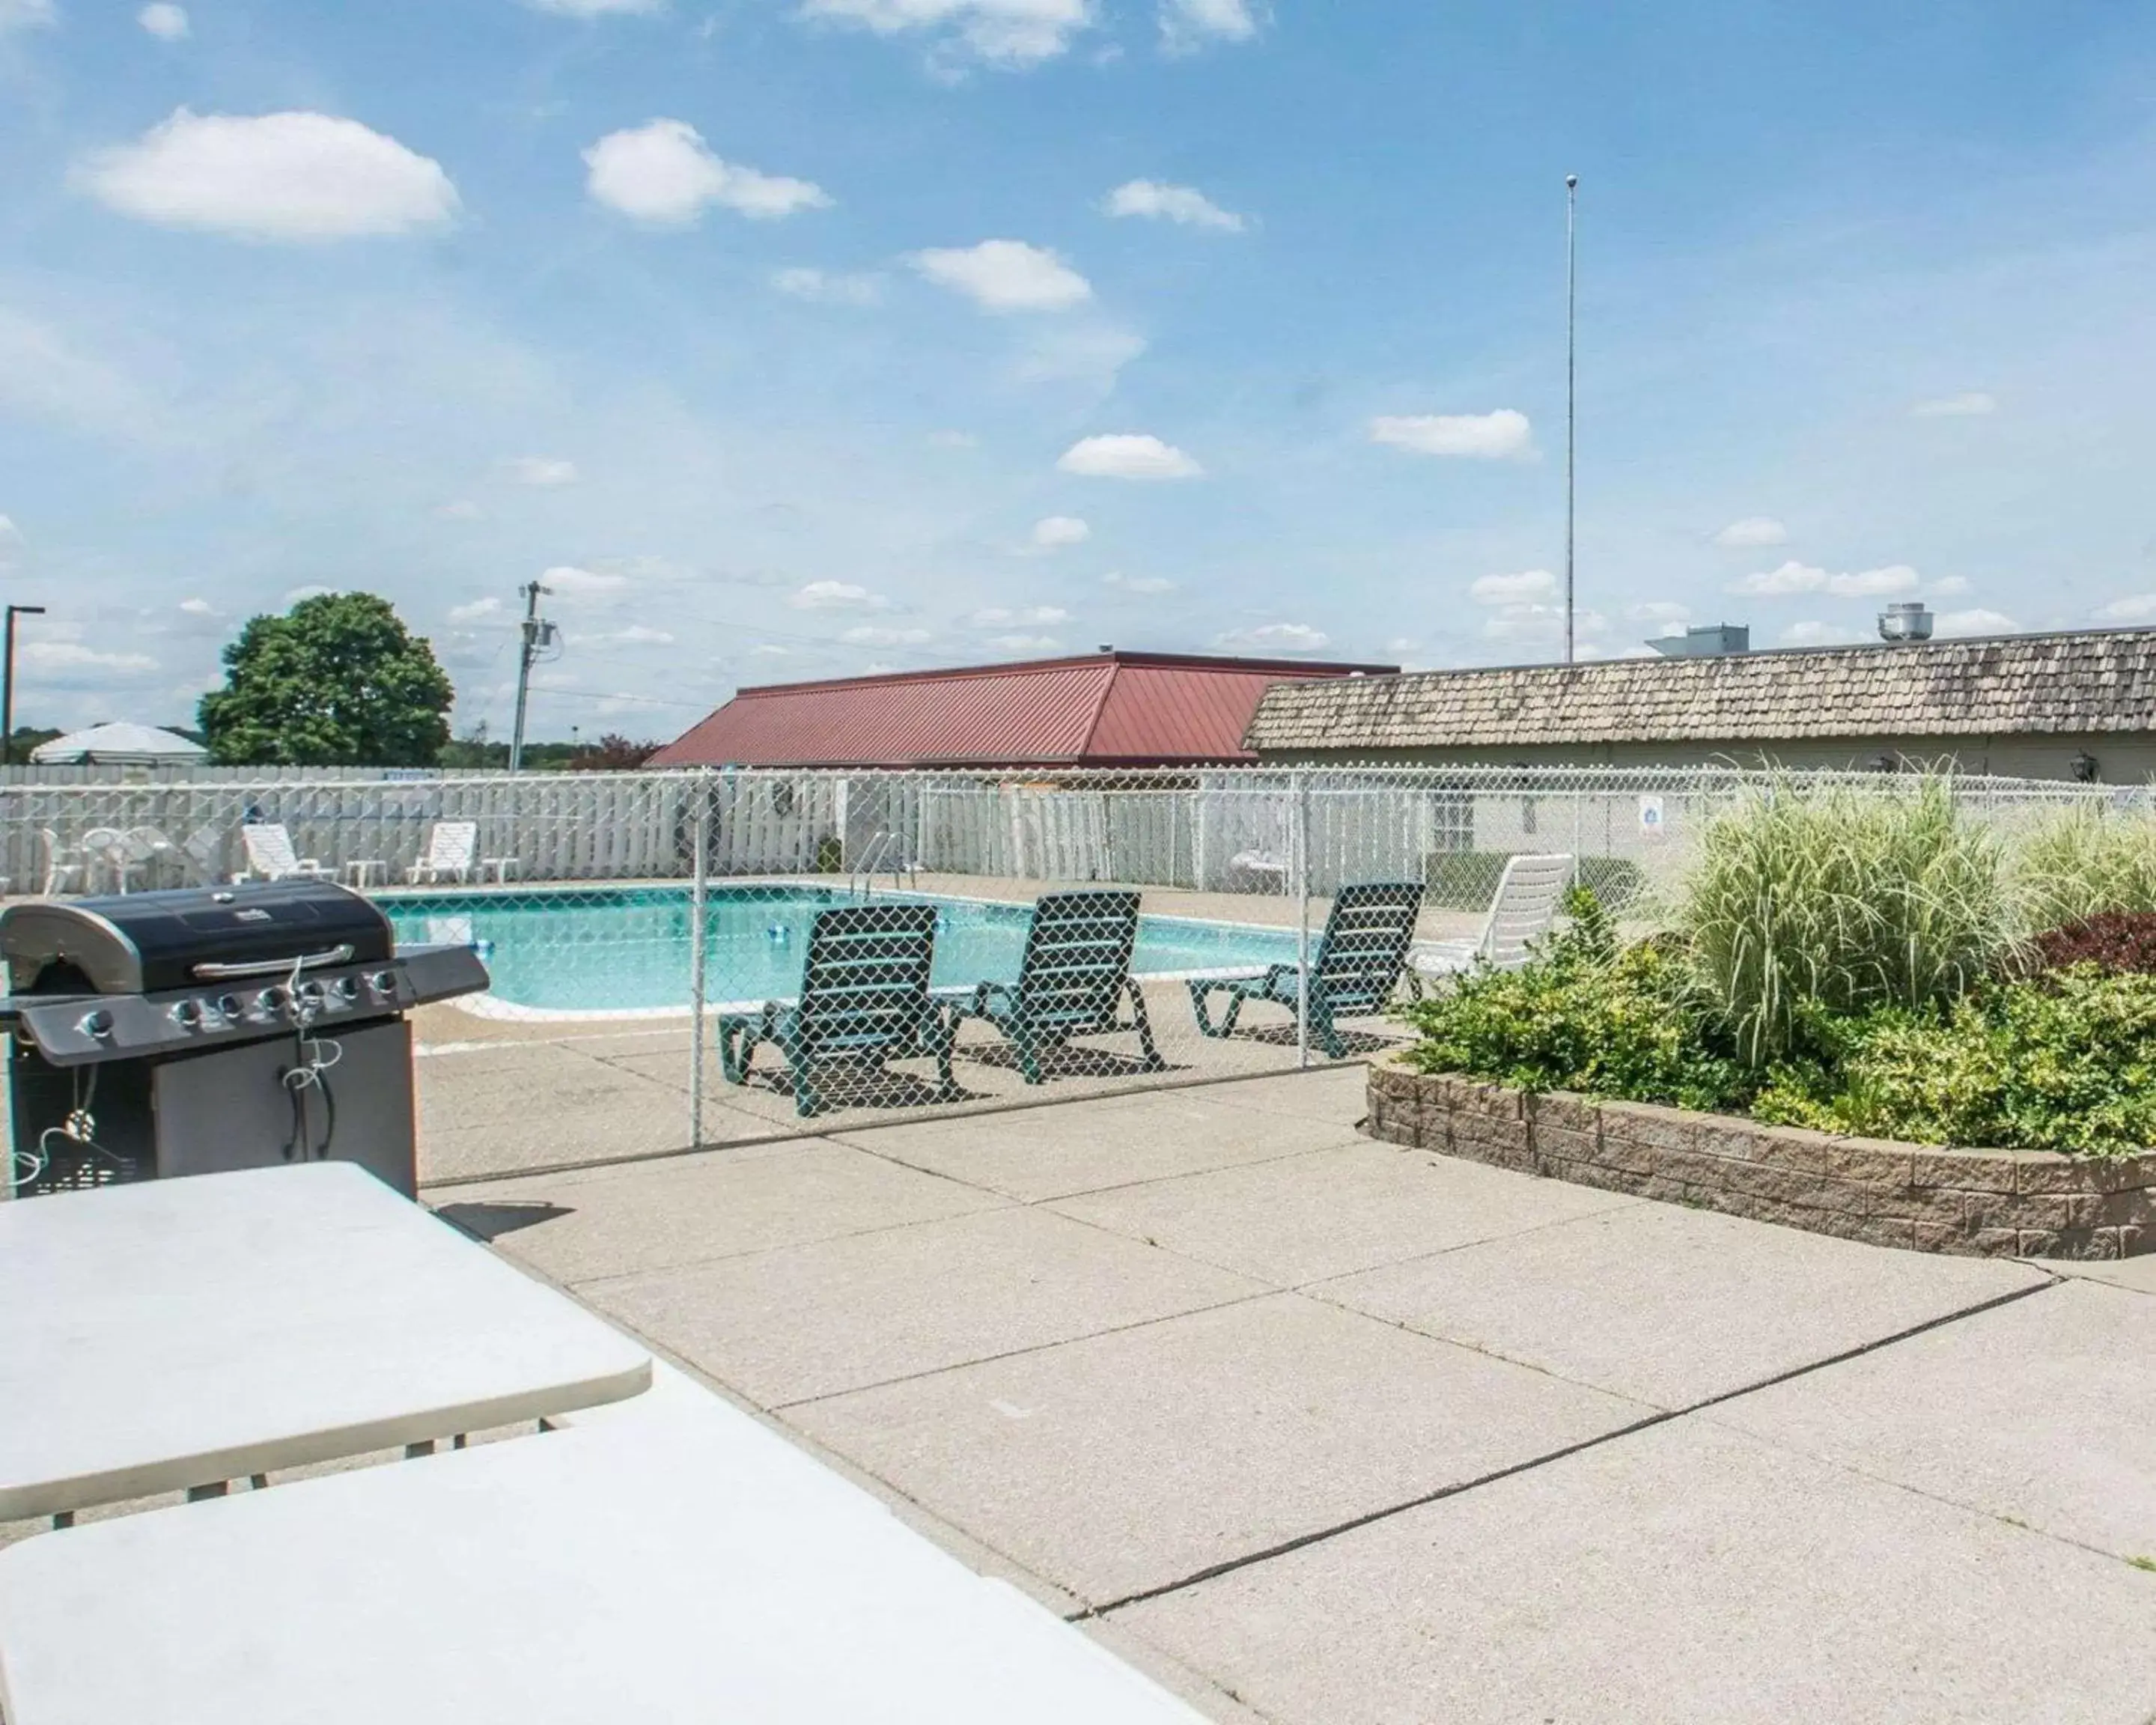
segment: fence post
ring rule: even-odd
[[[1307,771],[1297,769],[1292,773],[1293,803],[1292,858],[1295,890],[1298,899],[1298,944],[1296,1021],[1298,1067],[1309,1066],[1310,989],[1310,911]]]
[[[690,914],[690,968],[691,1040],[689,1065],[690,1146],[699,1147],[704,1142],[705,1046],[707,937],[707,886],[712,789],[709,768],[701,768],[696,774],[694,788],[693,855]]]

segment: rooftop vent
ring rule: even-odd
[[[1934,615],[1920,602],[1900,602],[1887,605],[1878,616],[1877,625],[1881,639],[1892,644],[1925,642],[1933,637]]]
[[[1713,625],[1691,627],[1682,634],[1650,639],[1645,644],[1662,656],[1674,658],[1699,658],[1742,655],[1749,652],[1749,626],[1719,624]]]

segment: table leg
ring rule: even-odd
[[[227,1496],[228,1482],[221,1481],[213,1483],[187,1488],[185,1500],[191,1502]]]
[[[74,1512],[64,1511],[55,1513],[51,1518],[52,1527],[56,1530],[73,1527],[75,1522]]]

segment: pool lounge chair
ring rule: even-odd
[[[978,1018],[995,1028],[1011,1045],[1027,1085],[1042,1083],[1041,1051],[1061,1047],[1073,1036],[1135,1031],[1142,1050],[1144,1070],[1158,1071],[1166,1067],[1152,1041],[1142,990],[1128,972],[1138,930],[1140,895],[1136,891],[1104,890],[1043,895],[1034,907],[1014,983],[983,982],[953,1009],[960,1019]],[[1119,1009],[1127,998],[1132,1022],[1120,1022]]]
[[[1353,883],[1338,890],[1314,956],[1308,991],[1309,1034],[1331,1058],[1341,1058],[1348,1050],[1335,1026],[1337,1018],[1381,1013],[1400,982],[1424,891],[1418,882]],[[1205,1036],[1222,1040],[1232,1034],[1245,1001],[1260,1001],[1297,1010],[1301,993],[1299,965],[1282,963],[1250,978],[1192,980],[1188,985],[1198,1027]],[[1216,990],[1228,994],[1224,1013],[1216,1024],[1209,1015],[1209,999]]]
[[[915,1055],[933,1055],[937,1062],[937,1100],[952,1100],[959,1094],[952,1070],[954,1025],[929,993],[937,908],[929,904],[885,902],[820,911],[811,924],[799,996],[793,1001],[768,1000],[757,1014],[721,1014],[716,1024],[722,1076],[729,1084],[745,1085],[756,1048],[768,1041],[784,1059],[798,1115],[807,1118],[825,1105],[817,1068],[832,1062],[881,1062]]]
[[[1479,963],[1497,969],[1517,969],[1527,961],[1532,944],[1548,932],[1574,875],[1575,859],[1569,854],[1522,854],[1509,858],[1495,894],[1481,937],[1475,942],[1416,942],[1409,953],[1410,987],[1419,994],[1422,981],[1466,971]]]
[[[299,858],[287,829],[282,823],[243,823],[240,831],[249,867],[234,876],[235,882],[257,878],[270,881],[293,879],[332,880],[335,872],[317,860]]]

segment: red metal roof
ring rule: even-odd
[[[1363,673],[1389,675],[1396,667],[1115,652],[1075,658],[747,688],[653,758],[653,766],[716,765],[812,767],[1059,767],[1214,763],[1250,761],[1241,739],[1266,686],[1276,681]]]

